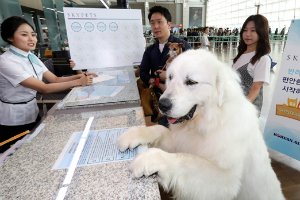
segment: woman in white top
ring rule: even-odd
[[[25,20],[19,17],[10,17],[1,24],[1,36],[3,40],[11,44],[10,49],[2,55],[0,57],[0,131],[0,143],[14,136],[32,128],[39,120],[37,103],[35,98],[37,91],[43,93],[52,93],[65,90],[75,86],[84,85],[90,85],[93,81],[92,76],[87,76],[83,74],[66,77],[58,77],[51,73],[39,59],[34,55],[30,51],[35,49],[37,40],[33,27]],[[0,153],[4,152],[15,140],[5,145],[0,146]],[[42,80],[43,77],[52,84],[45,84]],[[71,61],[72,68],[75,64],[75,63]]]
[[[234,69],[240,74],[242,86],[245,94],[249,100],[255,105],[260,113],[262,107],[263,99],[263,86],[268,86],[270,77],[271,60],[268,55],[271,50],[269,40],[268,27],[269,29],[268,20],[264,16],[260,15],[252,15],[246,19],[242,27],[240,34],[240,43],[238,47],[238,55],[234,59],[233,69]]]
[[[209,46],[210,46],[208,38],[209,28],[207,27],[204,28],[204,33],[202,37],[202,44],[201,45],[202,49],[206,49],[208,51],[209,50]]]

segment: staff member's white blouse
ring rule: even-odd
[[[1,98],[0,105],[0,124],[5,125],[12,126],[28,124],[34,122],[36,119],[39,111],[37,105],[36,99],[33,99],[36,95],[36,91],[26,87],[20,85],[20,83],[30,77],[35,77],[42,81],[43,73],[48,70],[42,62],[37,58],[37,59],[41,66],[34,63],[32,63],[38,76],[37,77],[30,62],[28,58],[21,57],[9,51],[0,56],[0,100]],[[26,57],[32,52],[25,52],[11,45],[11,49],[16,52]],[[4,103],[2,101],[12,103],[25,102],[32,100],[26,104],[12,104]]]
[[[269,56],[267,55],[262,56],[253,66],[251,62],[252,56],[253,58],[256,53],[256,51],[248,53],[245,54],[242,54],[238,60],[234,63],[232,67],[234,70],[238,70],[241,67],[248,63],[247,70],[249,74],[253,79],[253,82],[263,82],[263,86],[267,86],[269,85],[270,77],[270,72],[271,60]]]

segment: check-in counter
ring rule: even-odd
[[[94,130],[111,129],[145,125],[144,114],[142,108],[136,104],[128,103],[123,104],[106,106],[104,105],[98,106],[94,104],[92,107],[75,107],[64,110],[58,110],[54,107],[49,111],[47,116],[42,123],[46,126],[29,142],[24,143],[0,169],[0,199],[56,199],[60,188],[65,186],[63,182],[66,176],[68,169],[52,169],[59,156],[74,132],[82,132],[89,118],[94,117],[90,130]],[[64,199],[124,199],[147,199],[152,200],[161,199],[157,181],[155,176],[151,176],[146,178],[133,179],[128,168],[130,161],[122,161],[118,162],[114,162],[89,165],[76,168],[71,182],[68,186]],[[135,78],[131,82],[135,84]],[[132,73],[134,69],[131,67]]]
[[[110,80],[93,84],[93,86],[119,86],[124,88],[114,96],[110,97],[111,96],[101,96],[100,98],[93,100],[85,100],[73,102],[68,102],[66,101],[72,94],[73,96],[75,91],[71,91],[62,101],[56,109],[61,110],[73,108],[101,106],[111,106],[125,104],[135,104],[140,103],[140,99],[136,83],[136,78],[134,73],[133,66],[129,66],[125,67],[107,68],[102,68],[89,70],[89,72],[93,72],[99,74],[99,75],[103,74],[110,75],[117,78]]]

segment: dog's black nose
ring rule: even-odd
[[[159,107],[160,110],[165,113],[171,109],[172,108],[172,104],[170,100],[165,98],[161,99],[160,99],[158,103]]]

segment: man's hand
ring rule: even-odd
[[[150,78],[148,84],[149,82],[150,88],[154,87],[155,81],[155,79],[154,78]]]
[[[157,74],[155,73],[159,73],[159,77],[161,81],[165,81],[166,79],[166,71],[162,70],[158,70],[154,73]]]
[[[166,88],[165,84],[159,83],[159,85],[157,86],[163,93],[166,89]]]

